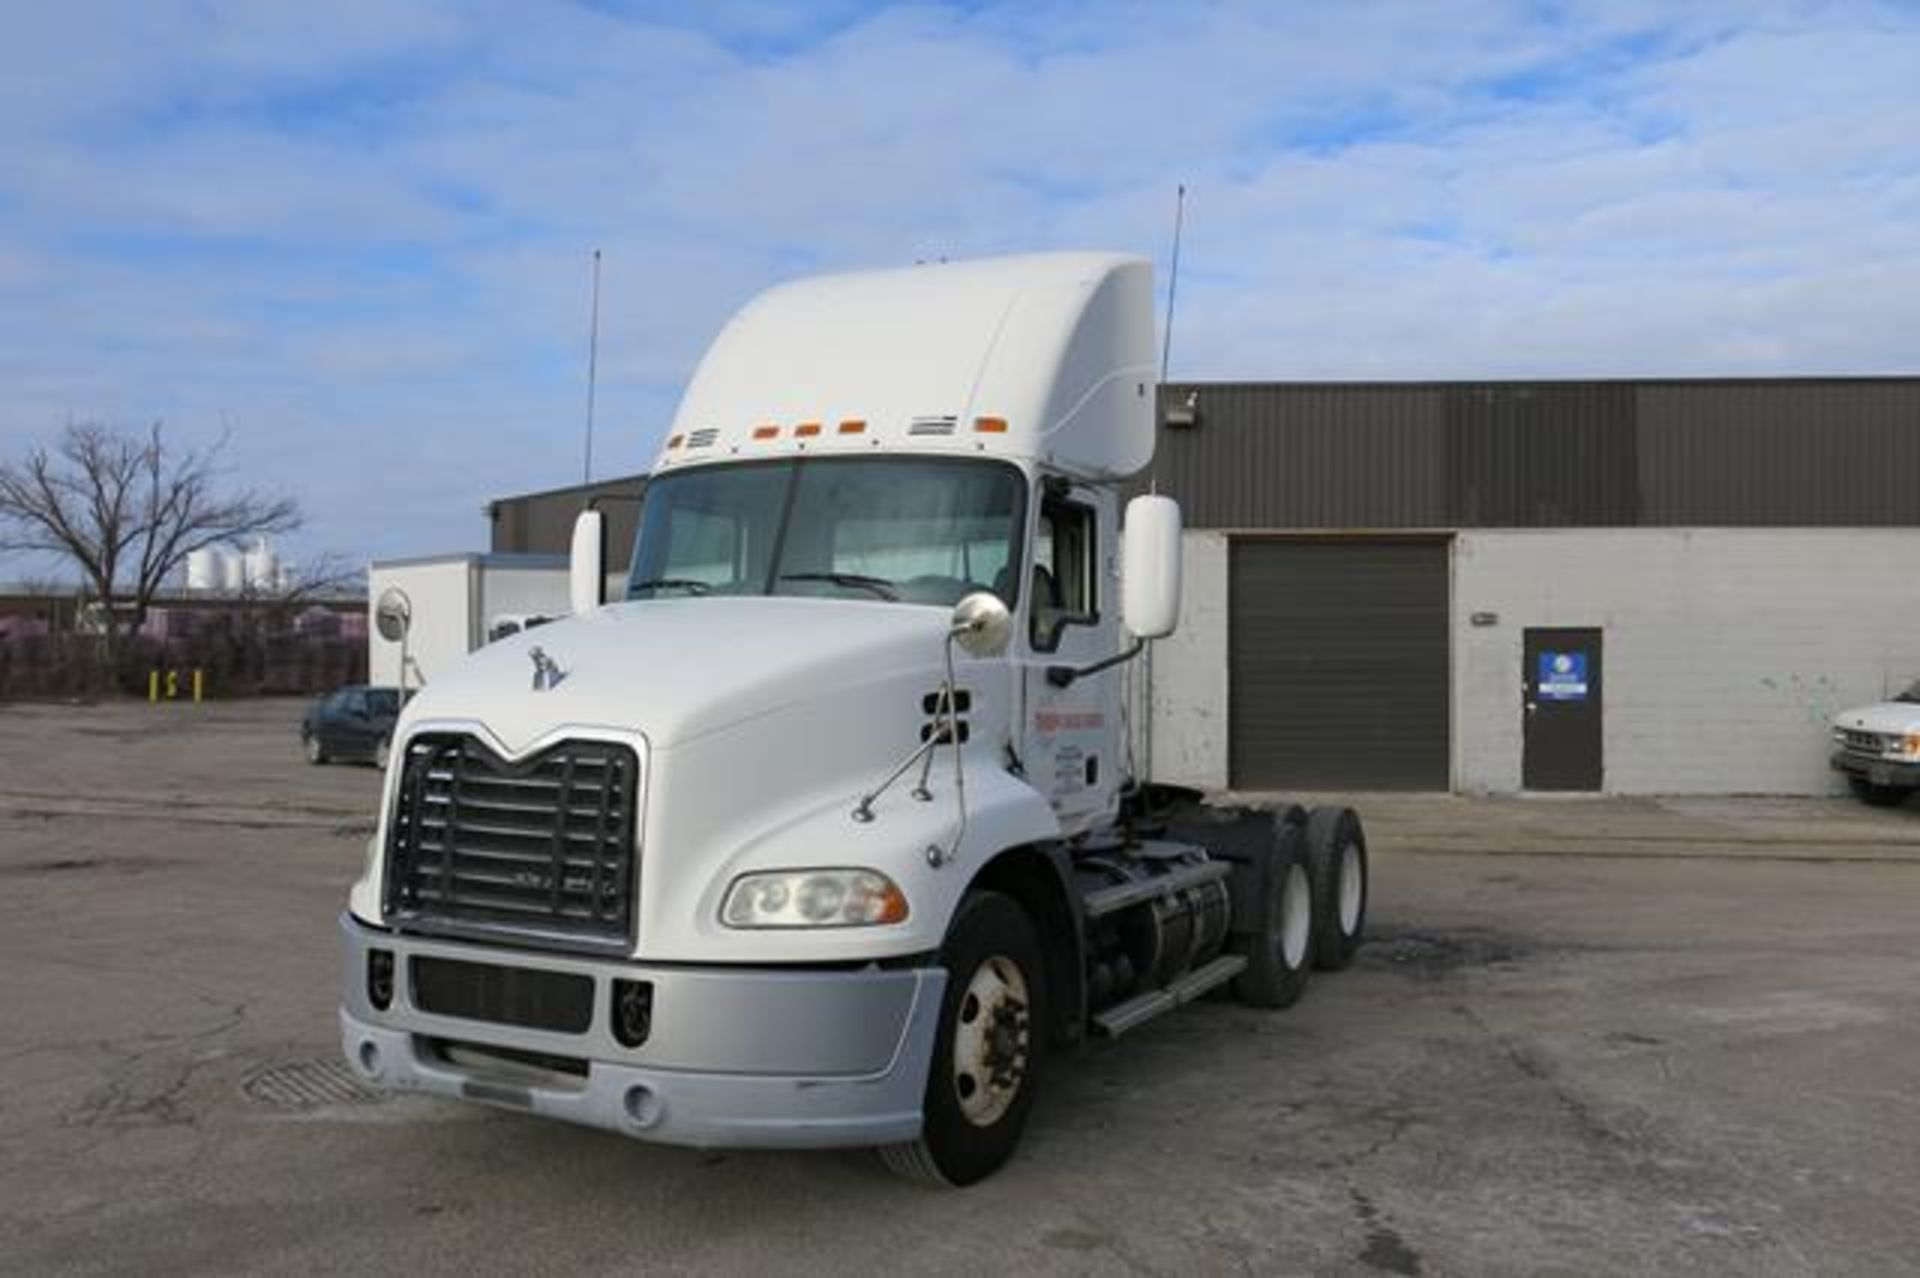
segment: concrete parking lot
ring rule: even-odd
[[[369,1098],[335,1067],[335,921],[370,830],[378,778],[369,768],[308,768],[296,750],[296,705],[0,707],[0,1272],[901,1273],[1890,1274],[1920,1267],[1920,805],[1878,812],[1840,800],[1512,801],[1365,798],[1375,857],[1374,941],[1355,971],[1316,979],[1301,1006],[1277,1014],[1210,1001],[1054,1064],[1021,1157],[977,1189],[943,1195],[894,1182],[866,1156],[687,1152],[445,1102]]]

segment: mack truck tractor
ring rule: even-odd
[[[1142,775],[1141,652],[1177,625],[1181,514],[1165,495],[1121,498],[1152,458],[1156,426],[1152,274],[1142,259],[1075,252],[813,278],[772,288],[732,317],[699,364],[650,473],[625,580],[610,591],[601,511],[584,511],[573,533],[570,617],[487,646],[444,672],[410,701],[395,731],[376,833],[344,916],[343,1051],[367,1082],[567,1120],[646,1140],[707,1147],[873,1147],[902,1175],[954,1187],[987,1177],[1013,1154],[1051,1058],[1093,1036],[1116,1036],[1214,991],[1266,1009],[1292,1005],[1312,969],[1344,968],[1361,945],[1369,891],[1365,835],[1350,809],[1230,808]]]

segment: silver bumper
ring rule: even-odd
[[[437,941],[377,931],[343,915],[344,965],[340,1022],[345,1056],[360,1076],[379,1087],[476,1101],[593,1126],[647,1140],[684,1145],[786,1148],[880,1145],[910,1140],[920,1132],[922,1098],[946,973],[937,968],[902,970],[825,970],[664,966],[586,959]],[[423,1012],[414,1002],[413,965],[416,956],[586,976],[594,982],[592,1022],[577,1034]],[[653,1017],[647,1040],[635,1049],[619,1044],[610,1025],[614,979],[652,983]],[[368,994],[368,951],[377,947],[395,954],[393,998],[385,1010],[374,1008]],[[489,1048],[550,1058],[555,1068],[489,1054]]]

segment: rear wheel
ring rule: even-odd
[[[1314,896],[1314,966],[1322,970],[1339,970],[1349,966],[1362,944],[1370,883],[1364,833],[1358,816],[1349,808],[1317,808],[1310,814],[1306,828],[1307,855]]]
[[[1869,805],[1883,807],[1900,806],[1911,792],[1902,787],[1879,785],[1858,777],[1850,777],[1849,782],[1855,796]]]
[[[962,1187],[982,1179],[1004,1164],[1016,1148],[1035,1096],[1045,1034],[1046,988],[1040,943],[1029,917],[1012,898],[998,892],[977,892],[963,900],[940,953],[947,980],[924,1100],[922,1134],[915,1142],[880,1149],[881,1160],[897,1174],[928,1184]]]
[[[1235,938],[1235,951],[1247,958],[1247,967],[1234,979],[1234,993],[1239,1000],[1253,1006],[1278,1009],[1292,1005],[1303,993],[1314,957],[1314,894],[1300,826],[1288,822],[1280,827],[1262,874],[1255,879],[1260,895],[1252,915],[1258,927]]]

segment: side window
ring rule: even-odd
[[[1097,622],[1099,602],[1096,595],[1096,514],[1091,506],[1051,497],[1044,499],[1039,516],[1032,571],[1031,644],[1036,651],[1055,651],[1065,626]]]
[[[346,701],[344,707],[344,713],[351,717],[362,718],[367,717],[369,713],[367,696],[364,691],[357,690],[346,693]]]

